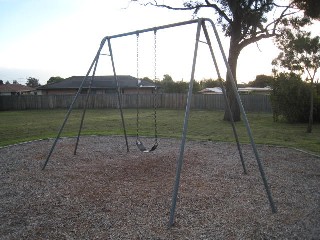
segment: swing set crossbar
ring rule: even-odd
[[[171,28],[187,25],[198,23],[199,20],[204,21],[211,21],[211,19],[206,18],[203,18],[199,19],[192,20],[176,23],[170,24],[154,27],[138,30],[124,33],[113,35],[107,36],[102,39],[102,41],[106,41],[108,39],[112,39],[119,38],[127,36],[150,32],[155,31]]]

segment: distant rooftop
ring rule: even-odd
[[[209,93],[222,94],[222,89],[219,87],[216,87],[212,88],[205,88],[198,92],[203,93]]]
[[[84,76],[72,76],[60,82],[44,85],[37,88],[37,89],[41,90],[52,89],[75,89],[79,88],[80,85],[84,78]],[[95,76],[91,87],[93,89],[97,89],[116,88],[116,85],[114,80],[114,76]],[[135,88],[137,87],[138,79],[134,77],[127,75],[118,75],[117,77],[118,83],[120,88]],[[147,87],[154,88],[155,84],[151,80],[147,80],[141,79],[140,83],[141,87]],[[83,88],[89,88],[89,84],[91,80],[91,76],[90,75],[84,83]]]
[[[34,91],[35,89],[24,85],[18,84],[1,84],[0,87],[0,93],[11,93],[13,92],[18,93]]]

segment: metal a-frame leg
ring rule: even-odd
[[[192,67],[191,78],[189,84],[189,88],[187,97],[187,101],[184,120],[182,138],[181,142],[180,149],[179,157],[177,162],[176,175],[173,193],[172,199],[172,203],[170,212],[169,227],[173,226],[174,220],[175,210],[176,206],[177,198],[179,187],[181,171],[183,163],[183,159],[187,132],[189,115],[190,111],[190,107],[192,98],[192,94],[194,77],[196,63],[198,48],[201,26],[201,20],[198,21],[196,36],[196,40],[194,52],[193,62]]]
[[[191,78],[189,85],[189,89],[188,93],[186,109],[184,121],[182,139],[179,156],[177,164],[176,175],[170,213],[169,226],[170,228],[174,223],[174,218],[176,205],[182,167],[183,163],[183,159],[186,137],[190,107],[192,96],[193,83],[196,61],[199,40],[201,25],[202,25],[213,60],[220,80],[221,78],[214,55],[207,30],[204,21],[199,20],[197,29],[196,40],[192,69]],[[235,85],[234,79],[231,70],[224,53],[220,39],[214,24],[211,20],[209,20],[214,30],[215,36],[217,41],[226,66],[228,74],[231,76],[232,81],[232,87],[237,99],[241,112],[243,116],[246,127],[255,156],[264,185],[270,205],[273,213],[277,211],[274,203],[264,171],[263,166],[258,153],[251,131],[248,120],[243,107],[239,94]],[[236,139],[239,152],[244,171],[246,173],[246,168],[244,163],[241,149],[233,118],[231,118],[232,126],[234,134]],[[220,82],[221,86],[225,100],[229,113],[231,113],[230,105],[226,96],[226,93],[221,81]]]
[[[74,151],[74,155],[76,155],[77,150],[80,137],[82,129],[85,116],[87,108],[89,98],[93,81],[95,76],[96,69],[98,64],[100,53],[99,55],[95,63],[95,64],[92,76],[89,84],[89,88],[87,92],[86,97],[85,103],[82,115],[80,123],[80,125],[78,133],[76,142]]]
[[[121,118],[124,135],[126,144],[127,152],[129,152],[129,148],[126,130],[124,118],[123,114],[121,98],[120,93],[119,86],[117,78],[115,71],[114,63],[111,45],[110,43],[110,39],[108,39],[108,43],[109,51],[111,59],[114,75],[115,76],[114,81],[115,82],[118,102]],[[76,143],[76,146],[74,151],[74,155],[76,155],[79,139],[81,132],[85,115],[87,107],[89,96],[91,90],[92,82],[94,81],[96,69],[98,63],[98,59],[96,62],[89,86],[89,89],[87,93],[86,98],[84,109],[81,120],[80,126]]]
[[[99,58],[102,49],[105,43],[106,39],[105,37],[101,42],[100,46],[93,61],[92,62],[86,75],[83,79],[77,92],[71,104],[70,105],[68,110],[65,116],[65,118],[60,128],[53,144],[42,168],[42,170],[44,170],[50,158],[59,139],[67,121],[73,109],[73,106],[81,92],[85,81],[86,81],[93,67],[94,67],[94,71],[90,82],[90,86],[88,91],[87,93],[84,111],[82,115],[80,126],[75,147],[74,154],[76,154],[78,143],[82,128],[85,115],[87,107],[88,97],[89,99],[89,94],[91,90],[91,85],[94,78],[95,73]],[[129,153],[129,149],[127,137],[124,120],[121,101],[118,83],[115,72],[115,70],[114,70],[115,80],[117,88],[116,88],[118,96],[118,99],[121,116],[122,122],[125,138],[127,150]],[[110,42],[108,38],[109,49],[112,61],[113,70],[114,66],[113,57]]]
[[[264,186],[269,202],[272,212],[275,213],[277,212],[276,206],[275,206],[269,186],[264,170],[264,168],[261,160],[255,143],[253,137],[249,123],[248,119],[247,117],[237,89],[233,75],[229,65],[225,54],[223,50],[222,44],[220,39],[216,28],[215,25],[212,20],[208,20],[212,26],[215,36],[221,52],[225,65],[227,68],[227,72],[231,79],[231,83],[232,89],[236,97],[240,110],[242,114],[243,118],[251,144],[257,163]]]
[[[81,92],[85,81],[86,81],[93,67],[96,63],[97,62],[101,51],[104,45],[105,41],[104,38],[103,41],[101,43],[96,55],[89,68],[86,75],[83,79],[75,96],[73,99],[72,103],[71,103],[67,112],[65,116],[65,118],[60,128],[53,144],[48,155],[42,168],[42,170],[44,170],[49,160],[58,141],[64,128],[67,121],[73,109],[73,106]]]
[[[242,151],[239,140],[235,125],[234,119],[232,114],[228,98],[227,97],[226,91],[223,85],[222,79],[214,53],[212,46],[207,29],[205,23],[206,22],[202,22],[202,29],[203,29],[206,40],[206,42],[209,48],[214,65],[215,66],[219,81],[220,86],[222,90],[226,106],[226,107],[229,112],[229,113],[231,120],[231,124],[234,135],[236,141],[239,154],[243,169],[244,174],[247,174],[247,170],[245,164],[243,156]]]
[[[129,152],[129,148],[127,136],[125,124],[123,113],[121,97],[120,93],[120,89],[119,85],[115,68],[115,66],[112,49],[111,45],[111,41],[109,37],[108,40],[108,46],[111,60],[113,72],[114,74],[114,81],[116,85],[117,96],[118,100],[119,108],[121,117],[122,125],[124,133],[127,150],[127,152]]]

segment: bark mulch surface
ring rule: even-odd
[[[64,138],[59,140],[45,170],[41,169],[54,140],[44,140],[0,148],[0,239],[320,239],[320,158],[292,149],[267,146],[257,146],[262,160],[274,201],[278,210],[276,214],[272,213],[251,146],[243,145],[243,153],[248,171],[248,175],[244,175],[236,145],[232,143],[223,143],[188,141],[186,145],[177,204],[174,226],[169,229],[168,225],[177,160],[179,153],[180,141],[172,139],[160,139],[158,149],[150,153],[142,153],[136,147],[133,138],[129,138],[130,152],[126,152],[124,137],[108,137],[88,136],[80,138],[77,155],[73,155],[75,138]],[[151,139],[145,139],[147,146],[152,144]]]

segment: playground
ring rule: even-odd
[[[1,217],[0,238],[9,239],[257,239],[317,238],[320,234],[319,174],[320,170],[319,156],[292,149],[255,144],[246,114],[214,24],[210,19],[198,19],[104,37],[88,71],[71,103],[55,139],[32,141],[0,148],[1,174]],[[157,107],[157,86],[153,87],[153,123],[154,137],[148,139],[142,134],[141,127],[145,127],[142,121],[139,91],[144,89],[139,76],[139,38],[142,33],[153,32],[154,38],[154,82],[157,78],[157,31],[178,27],[197,23],[196,38],[183,124],[181,141],[170,138],[159,137]],[[188,125],[197,55],[199,43],[205,43],[208,47],[221,87],[236,143],[197,141],[187,140]],[[84,136],[80,139],[92,85],[96,72],[100,55],[106,55],[110,57],[118,103],[123,136]],[[111,39],[136,36],[137,93],[136,100],[136,137],[128,136],[122,106],[120,87],[117,76],[111,43]],[[240,144],[235,122],[232,116],[232,106],[227,97],[211,42],[206,24],[211,25],[231,82],[231,88],[238,104],[251,145]],[[85,83],[89,83],[77,137],[62,139],[62,133]],[[107,42],[108,54],[101,52]],[[206,41],[200,40],[201,29]]]
[[[284,239],[288,238],[307,239],[316,239],[320,234],[320,206],[319,202],[320,182],[320,158],[296,150],[279,147],[258,145],[258,149],[264,165],[277,210],[277,214],[271,211],[254,155],[250,145],[241,145],[248,173],[244,175],[236,144],[199,141],[187,141],[185,147],[184,166],[182,171],[174,226],[167,228],[180,141],[172,139],[160,138],[157,150],[149,153],[143,153],[136,147],[135,138],[128,137],[130,152],[125,151],[126,147],[122,136],[83,136],[79,142],[77,155],[72,155],[76,138],[64,138],[59,141],[45,170],[40,171],[53,139],[20,144],[0,149],[1,201],[1,210],[0,239],[199,239]],[[147,144],[152,139],[141,138]]]

